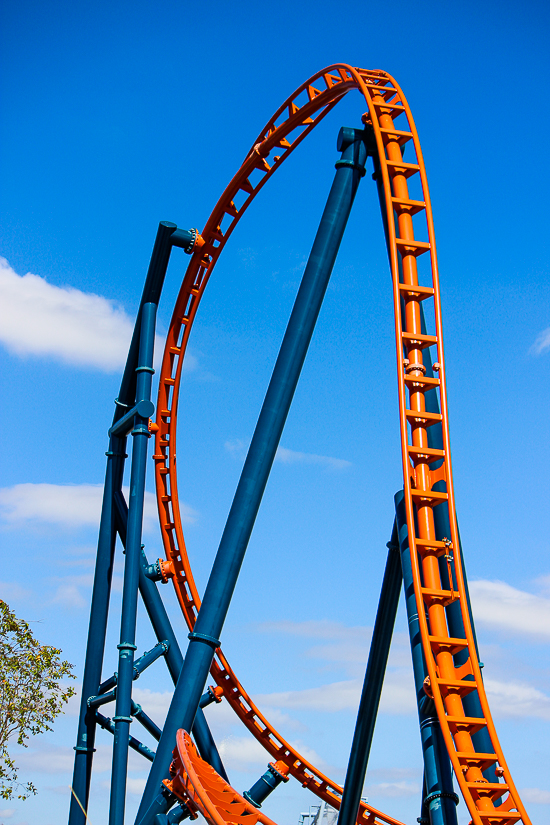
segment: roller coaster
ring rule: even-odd
[[[361,797],[400,593],[405,592],[424,765],[424,781],[418,821],[422,825],[456,825],[458,799],[452,776],[475,825],[509,825],[530,822],[514,784],[498,739],[484,688],[455,509],[450,450],[439,284],[432,212],[420,144],[410,108],[398,84],[389,74],[335,63],[314,75],[280,106],[253,143],[243,163],[219,199],[201,233],[164,222],[160,223],[109,434],[109,444],[74,767],[69,824],[86,825],[97,727],[113,734],[109,825],[124,825],[129,747],[152,763],[135,825],[171,825],[200,814],[212,825],[273,825],[260,806],[280,784],[292,778],[338,811],[338,825],[400,825],[397,820],[366,804]],[[220,637],[240,569],[354,198],[370,156],[380,204],[392,279],[403,478],[403,489],[395,497],[395,517],[344,787],[323,774],[284,739],[253,702],[222,652]],[[202,601],[195,584],[183,535],[176,468],[177,415],[183,364],[190,333],[208,281],[231,234],[262,187],[322,119],[352,90],[358,91],[366,104],[360,127],[340,129],[335,177],[283,340]],[[208,703],[225,701],[273,760],[264,775],[242,795],[232,788],[203,712]],[[172,315],[163,356],[156,409],[151,400],[156,313],[172,248],[180,247],[191,256]],[[163,730],[132,699],[132,680],[159,658],[164,658],[175,687]],[[117,536],[125,549],[118,672],[101,681]],[[155,482],[165,558],[149,564],[141,542],[148,441],[154,437]],[[189,631],[187,650],[182,653],[156,584],[171,581]],[[139,593],[159,644],[136,659],[136,620]],[[159,742],[155,753],[129,733],[134,718]],[[122,493],[128,435],[132,436],[129,502]],[[111,719],[99,711],[111,701],[116,709]],[[412,182],[421,194],[420,200],[410,198]],[[209,673],[215,684],[205,689]]]

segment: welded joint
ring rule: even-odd
[[[253,786],[247,791],[243,792],[243,797],[256,808],[261,808],[262,803],[282,782],[286,783],[289,779],[289,767],[282,760],[275,763],[269,763],[267,770]]]
[[[198,641],[207,644],[215,649],[221,646],[221,641],[212,636],[193,631],[188,634],[188,639],[191,641]]]
[[[174,577],[176,571],[172,561],[164,560],[159,558],[153,563],[147,566],[144,570],[145,576],[151,580],[156,582],[160,582],[166,584],[168,580]]]
[[[186,254],[191,254],[198,249],[202,248],[205,244],[204,238],[201,236],[196,228],[192,228],[188,230],[176,229],[170,237],[171,244],[183,249]]]
[[[142,399],[121,418],[115,423],[111,427],[108,432],[109,437],[125,437],[134,426],[136,416],[142,419],[150,419],[154,413],[154,405],[150,400]]]
[[[199,707],[203,709],[213,703],[221,703],[224,692],[223,688],[219,687],[220,686],[215,687],[209,686],[207,690],[201,697],[199,703]]]
[[[459,798],[457,794],[453,792],[445,791],[437,791],[432,793],[425,797],[424,802],[425,805],[429,806],[431,802],[441,798],[450,798],[457,806],[459,803]]]

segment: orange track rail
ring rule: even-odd
[[[338,63],[314,75],[286,100],[256,139],[246,159],[218,201],[202,233],[204,244],[191,258],[172,316],[160,374],[155,451],[157,496],[166,558],[173,563],[175,591],[190,630],[201,606],[185,546],[178,501],[176,467],[176,422],[182,366],[190,331],[208,279],[232,231],[258,192],[284,160],[346,93],[355,88],[364,96],[368,109],[362,119],[373,126],[379,153],[386,202],[395,315],[400,421],[406,511],[415,590],[423,647],[436,709],[451,762],[474,825],[507,825],[530,822],[515,788],[500,747],[483,686],[466,597],[456,519],[450,455],[439,287],[434,232],[427,180],[418,137],[410,109],[397,83],[386,72],[362,70]],[[253,703],[218,648],[210,673],[241,721],[272,756],[288,765],[289,773],[325,801],[339,808],[342,788],[318,771],[281,737]],[[448,505],[452,535],[447,542],[436,541],[432,509],[445,501]],[[449,638],[445,609],[459,599],[466,636],[462,639]],[[448,591],[442,589],[438,558],[454,553],[455,580]],[[479,695],[483,718],[466,718],[461,697],[474,689]],[[428,345],[437,348],[438,378],[426,378],[421,351]],[[398,825],[395,820],[361,802],[357,823],[378,821]],[[486,726],[494,749],[488,754],[477,753],[471,735]],[[427,428],[438,421],[443,427],[443,450],[428,449]],[[421,334],[421,301],[431,302],[435,324],[429,335]],[[426,413],[424,393],[434,388],[438,390],[441,414]],[[485,781],[482,771],[496,762],[504,781],[492,784]],[[418,175],[422,193],[421,201],[410,199],[408,180]],[[429,262],[420,284],[417,258],[425,253]],[[467,649],[468,659],[459,667],[455,666],[454,654]],[[416,157],[403,162],[402,147],[408,142]],[[202,812],[213,825],[221,825],[218,817]],[[445,493],[432,489],[438,480],[445,483]],[[496,807],[495,803],[506,795],[505,801]],[[190,764],[180,758],[179,766]]]

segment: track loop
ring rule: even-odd
[[[426,175],[418,137],[410,109],[396,81],[385,72],[359,69],[336,63],[313,76],[283,103],[255,140],[242,165],[222,195],[201,233],[206,244],[193,254],[177,300],[169,330],[160,377],[155,447],[157,497],[166,556],[177,572],[172,581],[189,629],[193,628],[200,604],[185,546],[178,503],[176,464],[176,424],[183,360],[189,336],[204,289],[228,238],[256,195],[279,166],[345,94],[354,88],[362,94],[368,107],[363,121],[372,125],[378,149],[385,200],[394,301],[402,455],[408,534],[423,647],[436,709],[451,762],[474,825],[530,823],[506,765],[489,710],[478,663],[468,607],[457,528],[450,456],[442,330],[434,228]],[[288,765],[290,774],[324,800],[338,808],[342,788],[322,774],[285,741],[259,711],[233,673],[221,650],[216,651],[211,673],[240,720],[272,756]],[[447,542],[436,539],[433,510],[442,505],[448,508],[451,533]],[[447,609],[458,601],[464,630],[460,639],[449,634]],[[361,802],[358,822],[383,822],[398,825],[397,821]],[[483,715],[479,719],[466,716],[462,699],[471,690],[477,692]],[[482,726],[488,730],[493,749],[490,754],[477,753],[472,737]],[[430,347],[440,368],[437,376],[427,375],[422,352]],[[487,783],[482,772],[498,762],[504,782]],[[443,435],[441,447],[429,447],[429,429],[438,424]],[[420,307],[424,301],[434,329],[422,330]],[[435,390],[440,412],[427,410],[425,394]],[[448,583],[443,582],[440,559],[446,564]],[[215,816],[208,821],[220,825]]]

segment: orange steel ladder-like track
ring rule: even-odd
[[[457,781],[475,825],[510,825],[517,822],[530,823],[502,754],[484,690],[469,613],[458,536],[451,468],[439,287],[434,231],[426,174],[416,128],[407,102],[395,80],[388,74],[335,63],[312,77],[284,102],[254,142],[251,151],[217,203],[201,234],[205,242],[192,255],[172,316],[161,369],[155,439],[156,485],[163,540],[178,599],[190,630],[201,606],[185,546],[178,500],[176,466],[177,410],[183,361],[190,331],[208,279],[231,233],[258,192],[284,160],[346,93],[357,88],[368,105],[362,121],[372,125],[377,144],[384,190],[394,302],[404,489],[411,560],[423,649],[438,718]],[[283,739],[253,703],[218,648],[211,669],[212,676],[240,720],[273,757],[286,765],[289,773],[320,798],[339,808],[342,788],[320,772]],[[178,735],[177,776],[183,799],[192,800],[212,825],[238,821],[222,807],[215,815],[208,802],[214,782],[218,790],[227,785],[193,750],[192,742]],[[443,502],[448,504],[451,532],[448,541],[437,541],[432,510]],[[465,638],[449,638],[445,609],[459,600]],[[456,580],[448,591],[442,588],[438,559],[453,550]],[[361,802],[357,823],[383,822],[398,825],[397,821]],[[477,690],[483,717],[466,717],[461,697]],[[438,378],[426,377],[422,359],[422,349],[435,346]],[[477,753],[471,735],[486,726],[492,745],[492,753]],[[436,422],[442,426],[443,449],[428,448],[427,431]],[[435,388],[438,392],[441,413],[426,412],[424,393]],[[426,314],[436,320],[429,335],[421,331],[421,302],[433,311]],[[495,763],[504,782],[488,783],[482,772]],[[420,181],[421,200],[410,199],[408,180]],[[467,650],[468,658],[460,667],[455,666],[453,655]],[[403,161],[403,145],[413,148],[415,158]],[[428,263],[420,284],[418,257]],[[193,776],[208,775],[208,781],[194,783]],[[444,482],[445,492],[434,491],[436,482]],[[228,786],[223,793],[237,793]]]

